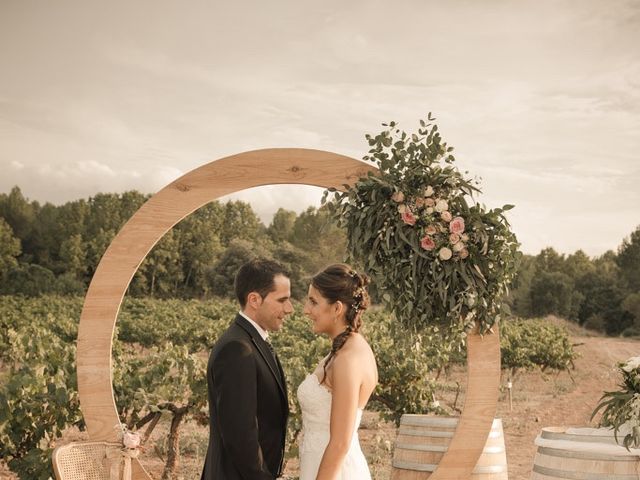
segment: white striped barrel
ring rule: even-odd
[[[618,444],[610,430],[600,429],[601,433],[594,429],[572,429],[568,431],[563,427],[548,427],[542,429],[540,436],[536,441],[537,449],[532,470],[531,480],[557,480],[561,479],[582,480],[638,480],[640,476],[640,456],[633,454]]]
[[[458,423],[458,418],[452,417],[440,417],[424,415],[406,414],[402,416],[394,451],[392,480],[420,480],[428,478],[436,469],[452,438]],[[472,480],[507,480],[508,476],[502,423],[500,419],[494,419],[493,425],[482,454],[475,467],[472,476]]]

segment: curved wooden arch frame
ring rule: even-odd
[[[300,184],[341,189],[376,169],[355,159],[326,151],[291,148],[279,148],[250,151],[217,160],[193,170],[162,189],[141,207],[122,228],[107,249],[96,270],[86,295],[80,321],[77,345],[77,370],[80,404],[91,440],[116,440],[116,425],[120,425],[112,385],[111,353],[113,336],[120,306],[131,279],[146,256],[163,235],[181,220],[202,206],[222,196],[257,186],[281,184]],[[431,480],[470,478],[472,470],[480,456],[496,411],[500,371],[499,339],[497,334],[481,337],[472,333],[468,338],[468,357],[469,373],[466,399],[459,425],[447,451]],[[133,466],[133,479],[151,479],[136,459]]]

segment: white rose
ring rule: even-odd
[[[638,357],[632,357],[628,359],[625,363],[622,368],[625,372],[629,373],[640,366],[640,356],[636,356]]]
[[[434,194],[434,190],[432,186],[427,186],[424,192],[424,197],[429,197]]]
[[[439,256],[441,260],[448,260],[452,257],[453,253],[449,248],[445,247],[442,247],[439,252]]]
[[[465,300],[466,305],[471,308],[475,305],[476,301],[476,298],[474,294],[467,294]]]
[[[440,407],[440,402],[437,400],[433,400],[435,401],[432,401],[430,406],[435,409]]]
[[[455,252],[459,252],[465,248],[465,244],[461,241],[456,243],[453,246],[453,251]]]
[[[407,208],[407,206],[405,204],[399,204],[397,208],[399,213],[404,214]]]
[[[426,211],[428,214],[432,214],[434,210],[432,207],[428,207],[426,210]]]
[[[446,200],[441,199],[436,202],[435,209],[438,212],[442,212],[448,210],[448,204]]]

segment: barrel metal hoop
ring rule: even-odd
[[[484,448],[482,453],[485,454],[497,454],[505,452],[505,447],[503,446],[489,446]]]
[[[422,464],[420,463],[403,461],[394,459],[392,463],[392,467],[396,468],[415,471],[432,472],[437,468],[437,465],[431,464]]]
[[[424,430],[404,429],[400,428],[398,435],[419,436],[428,437],[449,438],[453,438],[454,432],[429,431]]]
[[[400,449],[418,451],[441,452],[445,452],[448,450],[448,446],[429,445],[415,444],[399,443],[395,446],[395,450]],[[499,454],[505,452],[504,446],[488,446],[483,449],[482,454]]]
[[[448,447],[447,446],[427,445],[398,443],[395,448],[396,450],[400,449],[405,450],[421,451],[436,452],[441,452],[443,453],[447,451]]]
[[[422,463],[403,461],[393,459],[392,466],[396,468],[415,471],[432,472],[436,471],[437,465],[431,464],[420,464]],[[472,472],[476,474],[494,474],[506,472],[506,465],[496,465],[494,466],[476,466]]]
[[[401,418],[401,425],[422,426],[448,427],[453,428],[457,427],[459,421],[458,417],[451,418],[426,416],[419,414],[404,414]],[[492,429],[499,429],[501,425],[501,418],[494,418],[492,425]]]
[[[404,415],[401,419],[401,425],[416,426],[444,427],[454,428],[457,427],[458,422],[458,418],[439,418],[419,416],[412,416]]]
[[[544,467],[537,465],[533,465],[533,472],[555,478],[560,478],[572,480],[638,480],[638,475],[636,474],[625,475],[617,474],[591,473],[585,472],[565,471],[552,468]]]
[[[559,449],[548,447],[538,447],[538,453],[541,454],[556,457],[581,459],[582,460],[612,460],[616,462],[638,462],[638,457],[626,455],[614,455],[591,452],[587,452],[572,450]]]
[[[571,441],[581,443],[604,443],[608,444],[619,445],[613,436],[602,436],[572,435],[563,433],[553,432],[542,430],[541,434],[541,438],[546,439],[552,440],[556,440]]]
[[[473,471],[474,474],[496,474],[505,472],[507,469],[507,465],[495,465],[491,466],[476,466]]]

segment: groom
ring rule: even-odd
[[[235,277],[235,292],[241,306],[241,310],[231,325],[221,336],[213,347],[208,363],[207,374],[210,423],[210,436],[207,454],[201,480],[272,480],[280,476],[283,464],[287,420],[289,411],[285,378],[280,363],[269,342],[268,332],[280,330],[285,316],[293,311],[290,295],[290,282],[286,270],[276,262],[264,259],[255,259],[243,265]]]

